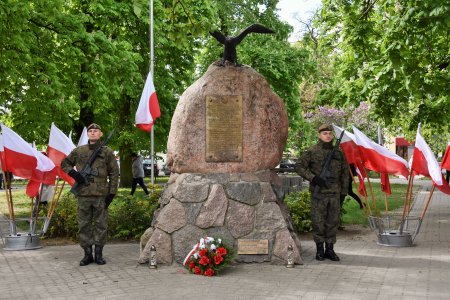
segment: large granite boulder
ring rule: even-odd
[[[223,67],[212,64],[204,75],[186,90],[181,96],[172,119],[168,142],[167,164],[173,173],[243,173],[274,168],[279,162],[285,146],[288,132],[288,118],[283,102],[271,89],[266,79],[251,68],[246,66],[237,67],[228,65]],[[238,162],[209,162],[205,161],[206,125],[205,111],[206,107],[206,98],[211,95],[242,96],[242,160]]]
[[[147,262],[151,246],[155,245],[159,263],[182,263],[185,257],[200,238],[207,236],[221,238],[238,251],[237,262],[262,262],[285,263],[289,244],[294,248],[294,262],[302,264],[300,242],[296,234],[288,209],[284,203],[281,181],[272,169],[279,163],[287,140],[288,119],[282,100],[273,92],[265,79],[250,67],[244,66],[237,67],[226,63],[225,66],[211,65],[205,74],[183,93],[173,116],[168,143],[167,164],[173,173],[159,200],[159,207],[155,212],[151,228],[142,236],[139,263]],[[253,242],[264,244],[262,251],[253,247]],[[243,250],[245,242],[252,248]]]

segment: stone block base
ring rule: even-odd
[[[168,183],[159,200],[159,207],[155,213],[151,226],[141,238],[141,251],[139,259],[140,264],[148,262],[149,252],[152,244],[157,248],[157,261],[161,264],[181,263],[192,248],[202,237],[209,236],[222,239],[237,251],[238,239],[247,239],[268,240],[268,254],[258,254],[236,255],[236,262],[267,262],[285,264],[287,259],[287,249],[290,244],[294,250],[293,255],[295,264],[303,264],[301,256],[301,245],[293,226],[289,211],[283,200],[284,196],[281,183],[276,173],[268,170],[251,173],[232,173],[198,174],[190,173],[172,174]]]

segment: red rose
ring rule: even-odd
[[[210,268],[206,270],[204,274],[205,276],[209,276],[210,277],[214,275],[214,271]]]
[[[223,257],[220,255],[216,255],[214,258],[214,262],[217,266],[218,265],[223,261]]]
[[[194,273],[198,275],[200,275],[202,272],[200,268],[196,266],[194,269]]]
[[[208,257],[205,256],[201,257],[201,258],[199,262],[201,265],[206,265],[210,263],[210,261]]]
[[[199,252],[199,256],[202,257],[206,255],[207,253],[207,249],[205,248],[203,249]]]
[[[227,254],[227,250],[223,247],[218,247],[216,251],[218,255],[222,256]]]
[[[191,261],[189,264],[189,269],[193,269],[195,266],[195,262]]]

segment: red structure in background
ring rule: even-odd
[[[407,160],[409,159],[408,154],[408,147],[410,147],[414,145],[414,142],[410,142],[405,139],[406,138],[400,137],[396,137],[395,140],[395,150],[396,154]]]

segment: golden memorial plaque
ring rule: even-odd
[[[238,239],[238,254],[268,254],[268,240],[264,240],[244,239]]]
[[[235,96],[231,95],[225,96],[210,95],[205,97],[206,103],[206,147],[205,158],[206,162],[242,162],[242,146],[243,142],[242,123],[242,95]]]

